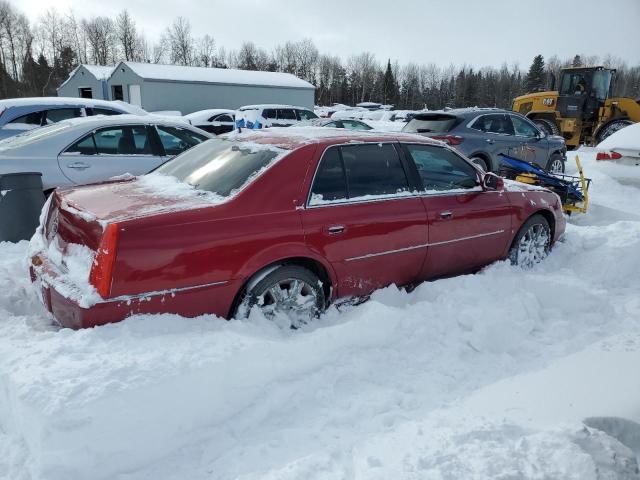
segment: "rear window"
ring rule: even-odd
[[[199,189],[217,194],[223,197],[227,197],[250,183],[265,169],[273,165],[277,160],[285,155],[289,151],[274,146],[270,146],[248,142],[242,142],[225,139],[215,139],[200,144],[173,159],[154,171],[158,173],[172,176]]]
[[[1,140],[0,141],[0,151],[16,148],[23,147],[54,135],[70,127],[69,123],[62,122],[38,128]]]
[[[403,129],[404,132],[415,133],[444,133],[450,131],[457,122],[457,117],[449,115],[431,115],[427,116],[414,117]]]

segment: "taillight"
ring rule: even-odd
[[[446,135],[444,136],[433,136],[430,138],[443,141],[450,145],[458,145],[463,142],[464,138],[458,135]]]
[[[596,158],[596,160],[600,161],[601,160],[617,160],[623,157],[621,154],[617,152],[598,152]]]
[[[107,298],[110,292],[111,288],[113,267],[115,262],[118,236],[118,223],[113,223],[108,225],[104,232],[97,250],[91,270],[89,279],[91,284],[94,286],[101,297]]]

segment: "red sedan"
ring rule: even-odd
[[[271,317],[284,315],[295,326],[313,319],[337,298],[365,296],[386,284],[407,285],[425,280],[475,271],[494,261],[509,258],[514,263],[529,267],[543,259],[566,227],[558,196],[548,190],[505,181],[491,173],[485,174],[451,148],[439,142],[410,135],[333,131],[328,129],[290,128],[238,134],[201,143],[147,176],[57,191],[53,196],[31,245],[31,277],[38,285],[44,303],[60,324],[74,329],[119,321],[133,314],[170,312],[190,317],[210,313],[227,318],[245,314],[255,306]]]

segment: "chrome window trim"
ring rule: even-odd
[[[346,258],[345,261],[349,262],[381,256],[415,250],[417,249],[443,245],[460,242],[504,233],[504,229],[496,231],[484,233],[445,241],[423,244],[375,253],[371,253],[359,256]]]
[[[444,196],[463,195],[474,193],[481,193],[489,191],[482,189],[481,184],[472,188],[467,192],[442,191],[442,193],[429,193],[426,191],[414,191],[404,195],[395,194],[381,195],[374,198],[363,200],[333,200],[326,203],[314,205],[310,204],[313,186],[323,157],[329,148],[354,145],[360,145],[368,143],[382,144],[419,145],[445,149],[450,151],[466,162],[475,170],[480,174],[479,170],[467,159],[451,148],[445,145],[416,142],[396,140],[397,141],[373,142],[360,141],[357,143],[351,142],[331,145],[325,148],[321,154],[313,176],[305,204],[301,209],[310,209],[348,205],[364,204],[384,201],[403,200],[409,198],[434,197]],[[476,190],[479,186],[480,190]]]

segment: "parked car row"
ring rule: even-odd
[[[115,116],[65,120],[18,135],[0,141],[0,174],[23,172],[42,172],[43,189],[48,192],[57,187],[84,184],[106,180],[111,177],[128,173],[135,175],[145,174],[187,149],[211,138],[211,134],[179,121],[164,120],[153,116],[119,115]]]
[[[506,187],[500,177],[483,171],[446,144],[415,135],[374,133],[314,128],[273,128],[262,131],[250,131],[203,142],[162,165],[153,174],[96,185],[57,190],[52,196],[42,224],[32,242],[31,273],[45,305],[61,325],[74,328],[87,327],[120,320],[133,314],[170,312],[190,317],[210,313],[227,318],[246,315],[255,306],[268,317],[288,321],[294,328],[308,322],[341,297],[362,297],[387,284],[407,285],[427,279],[472,272],[493,261],[507,258],[527,267],[541,260],[566,228],[558,196],[546,190],[524,185]]]

